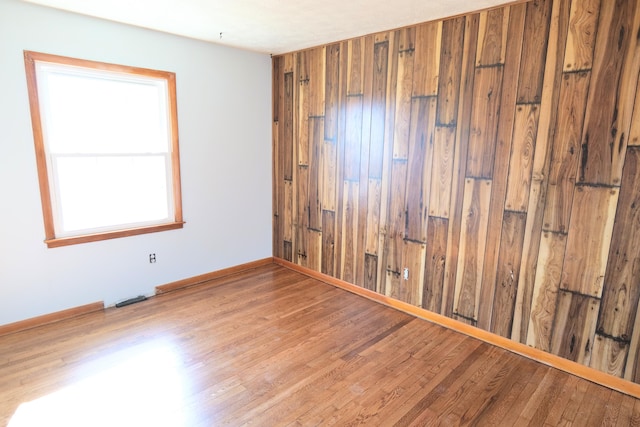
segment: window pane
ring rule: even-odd
[[[167,189],[171,188],[168,182],[167,165],[168,157],[160,155],[155,156],[133,157],[124,156],[74,157],[59,156],[54,158],[58,196],[57,211],[62,227],[61,234],[72,233],[79,230],[117,226],[142,222],[149,223],[165,221],[173,215]]]
[[[167,152],[169,145],[168,129],[166,109],[166,85],[160,80],[156,83],[106,79],[85,75],[71,75],[58,72],[46,72],[45,77],[43,94],[49,150],[54,153],[152,153]]]

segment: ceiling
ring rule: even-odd
[[[423,22],[513,2],[512,0],[273,0],[24,0],[29,2],[123,23],[263,53],[278,54]]]

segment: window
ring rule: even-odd
[[[25,51],[25,62],[45,230],[48,248],[179,228],[183,226],[181,200],[175,78],[174,73],[90,61]]]

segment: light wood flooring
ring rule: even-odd
[[[274,264],[159,296],[131,306],[115,308],[0,337],[0,426],[183,426],[252,425],[261,426],[356,425],[386,426],[397,425],[535,425],[619,426],[640,425],[640,404],[638,400],[392,309]]]

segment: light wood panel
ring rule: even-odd
[[[636,236],[635,196],[640,190],[637,166],[640,54],[640,7],[638,0],[535,0],[376,34],[274,57],[274,255],[308,267],[311,253],[319,270],[362,287],[419,306],[540,349],[635,381],[640,363],[640,321],[632,242]]]

